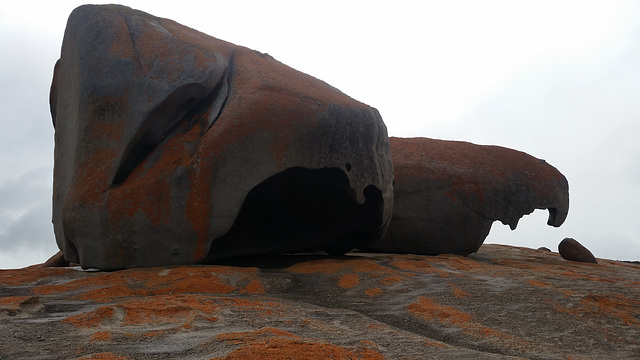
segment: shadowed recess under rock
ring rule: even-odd
[[[323,250],[332,255],[341,255],[356,247],[373,245],[381,237],[380,224],[382,220],[384,205],[381,192],[373,186],[369,186],[364,189],[365,203],[358,205],[346,175],[341,169],[333,168],[311,170],[306,168],[294,167],[286,170],[267,179],[250,191],[231,230],[227,234],[213,241],[208,257],[203,262],[208,263],[220,259],[223,253],[224,257],[276,252],[286,253],[309,252]]]

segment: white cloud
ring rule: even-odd
[[[400,1],[392,2],[327,1],[315,6],[299,1],[250,1],[204,2],[187,0],[179,2],[126,1],[122,3],[158,16],[170,18],[211,35],[273,55],[276,59],[328,82],[354,98],[380,109],[391,135],[447,138],[511,147],[548,160],[569,178],[572,205],[566,225],[558,229],[550,228],[539,211],[522,220],[516,232],[493,230],[488,240],[533,247],[542,242],[552,249],[564,236],[572,236],[592,249],[597,256],[636,260],[640,228],[635,218],[640,176],[640,144],[636,139],[639,109],[636,98],[640,88],[640,52],[637,39],[640,26],[640,5],[633,1]],[[56,250],[50,229],[50,203],[53,135],[48,106],[48,92],[53,66],[59,54],[66,18],[81,1],[38,2],[36,12],[31,2],[5,4],[0,15],[0,45],[4,51],[0,63],[0,212],[0,265],[14,254],[34,254],[26,264],[43,261],[41,254]],[[32,173],[48,181],[20,183]],[[16,248],[5,235],[20,241],[24,248]],[[20,204],[18,193],[26,199]]]

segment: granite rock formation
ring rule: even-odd
[[[452,255],[371,254],[354,252],[341,259],[292,255],[252,262],[251,266],[199,265],[140,268],[109,272],[86,272],[76,268],[30,268],[0,271],[0,358],[17,360],[46,359],[331,359],[640,359],[640,265],[599,259],[599,265],[565,261],[558,253],[489,244],[467,257]]]
[[[53,219],[56,240],[67,261],[76,262],[87,268],[113,269],[148,266],[195,263],[248,254],[323,249],[331,253],[343,253],[355,247],[368,246],[380,239],[390,221],[393,197],[393,171],[385,125],[377,110],[354,100],[324,82],[297,71],[261,53],[213,38],[172,21],[121,6],[80,6],[70,15],[51,87],[50,103],[55,132],[55,153]]]
[[[391,138],[390,142],[395,172],[393,216],[389,230],[382,240],[374,246],[375,251],[426,254],[438,254],[451,253],[467,255],[478,250],[487,236],[494,221],[498,220],[514,229],[521,217],[537,209],[549,209],[548,225],[560,226],[567,216],[569,205],[568,182],[560,172],[546,162],[519,151],[496,146],[482,146],[465,142],[438,140],[426,138]]]
[[[558,248],[559,253],[564,259],[572,261],[580,262],[593,263],[597,263],[596,259],[590,251],[576,240],[572,238],[565,238],[559,243]]]

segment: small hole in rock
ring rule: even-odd
[[[350,171],[352,167],[350,163],[346,163],[345,167],[347,171]]]

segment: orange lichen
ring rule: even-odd
[[[304,339],[283,330],[269,327],[254,331],[219,334],[216,339],[240,346],[225,356],[212,359],[218,360],[249,359],[270,359],[274,360],[297,359],[307,359],[311,360],[318,359],[384,359],[383,355],[367,346],[354,350],[328,343],[311,339]]]
[[[146,332],[142,335],[145,337],[151,337],[160,336],[165,334],[169,331],[167,330],[155,330],[157,331],[152,331]]]
[[[190,266],[188,267],[162,268],[134,269],[100,274],[70,281],[62,284],[45,285],[34,288],[34,292],[38,294],[47,294],[64,292],[76,290],[82,291],[75,297],[82,300],[91,300],[101,302],[105,302],[124,297],[139,297],[169,294],[196,294],[200,293],[213,294],[228,294],[236,290],[236,287],[223,282],[217,272],[229,272],[228,267],[204,267]],[[239,269],[235,271],[250,277],[255,270]]]
[[[115,309],[111,306],[104,306],[96,309],[87,313],[77,315],[69,317],[62,321],[66,323],[72,324],[79,328],[93,328],[101,325],[105,321],[107,321],[113,318],[115,314]]]
[[[372,347],[379,348],[379,345],[373,342],[364,340],[366,341],[360,341],[361,346],[359,349],[355,349],[354,351],[357,357],[364,360],[383,360],[387,358],[384,355],[378,351],[372,349]]]
[[[389,328],[387,325],[381,324],[371,324],[366,327],[373,330],[385,330]]]
[[[370,288],[365,290],[365,294],[372,297],[378,296],[382,294],[384,292],[379,288]]]
[[[469,258],[458,255],[453,255],[447,254],[445,255],[440,255],[433,257],[432,261],[443,264],[448,268],[455,271],[475,272],[479,271],[482,272],[486,272],[489,266],[485,263],[480,262]]]
[[[233,344],[241,344],[246,341],[255,341],[260,339],[266,336],[273,336],[286,337],[294,339],[299,339],[301,338],[288,332],[277,328],[271,327],[266,327],[261,329],[250,332],[234,332],[218,334],[216,337],[217,340],[229,342]]]
[[[314,273],[333,274],[346,270],[350,272],[365,273],[396,273],[398,272],[378,264],[374,260],[364,259],[321,259],[323,260],[318,260],[299,263],[290,267],[285,271],[306,274]]]
[[[354,273],[349,273],[341,276],[338,282],[338,286],[344,289],[350,289],[354,287],[360,283],[359,275]]]
[[[458,298],[464,298],[470,296],[470,294],[459,287],[452,283],[449,283],[449,285],[452,289],[453,291],[453,295]]]
[[[104,352],[102,353],[98,353],[92,354],[88,356],[89,357],[85,356],[77,360],[127,360],[128,358],[124,356],[117,355],[110,352]]]
[[[111,321],[123,326],[134,325],[144,325],[166,323],[178,324],[187,329],[191,327],[191,322],[197,319],[202,319],[210,321],[218,321],[216,315],[221,307],[254,312],[253,316],[266,317],[271,316],[282,308],[282,304],[269,301],[248,300],[231,298],[205,297],[198,295],[159,295],[149,298],[135,299],[122,302],[118,304],[103,306],[88,312],[66,318],[64,322],[72,324],[79,328],[93,328]]]
[[[447,323],[465,328],[468,324],[472,322],[472,318],[469,314],[461,312],[455,308],[447,305],[438,304],[434,298],[420,296],[418,302],[407,305],[407,309],[415,315],[427,320],[435,319],[443,323]]]
[[[625,325],[630,326],[640,327],[640,301],[629,299],[621,294],[607,296],[593,295],[588,295],[581,300],[581,308],[570,311],[574,314],[582,314],[586,313],[594,315],[598,317],[615,317],[621,320]]]
[[[380,284],[387,286],[391,285],[398,282],[405,280],[405,277],[404,277],[400,275],[391,275],[393,276],[388,276],[380,280]]]
[[[218,311],[219,305],[210,300],[191,296],[181,295],[158,296],[150,299],[133,300],[124,302],[117,306],[125,311],[123,325],[144,324],[171,323],[183,323],[191,321],[196,317],[202,315],[209,317]]]
[[[255,294],[263,294],[267,292],[260,282],[256,281],[254,281],[250,283],[240,292],[244,293]]]
[[[49,277],[54,277],[66,274],[73,270],[66,268],[43,268],[37,265],[26,268],[20,269],[0,270],[0,285],[12,286],[27,285],[31,284],[39,280],[45,279]]]
[[[545,288],[552,287],[552,285],[548,283],[537,280],[532,279],[528,279],[527,281],[530,285],[542,288]]]
[[[416,273],[438,274],[441,277],[448,277],[449,273],[438,268],[434,266],[429,262],[425,260],[403,259],[399,259],[391,262],[389,266],[405,271]]]
[[[35,305],[36,306],[40,305],[39,298],[34,296],[10,296],[8,297],[4,297],[0,298],[0,311],[9,311],[9,312],[18,310],[22,307]]]
[[[425,320],[430,321],[435,320],[443,324],[452,325],[459,327],[465,332],[477,337],[495,337],[508,338],[509,336],[503,333],[478,323],[474,321],[471,315],[460,311],[454,307],[437,303],[435,299],[427,297],[420,296],[418,302],[412,303],[405,307],[416,316]]]
[[[444,348],[450,346],[444,343],[431,340],[425,339],[424,342],[427,346],[432,347],[439,347]]]
[[[111,333],[108,331],[99,331],[90,336],[90,340],[91,342],[100,341],[106,341],[111,340]]]

